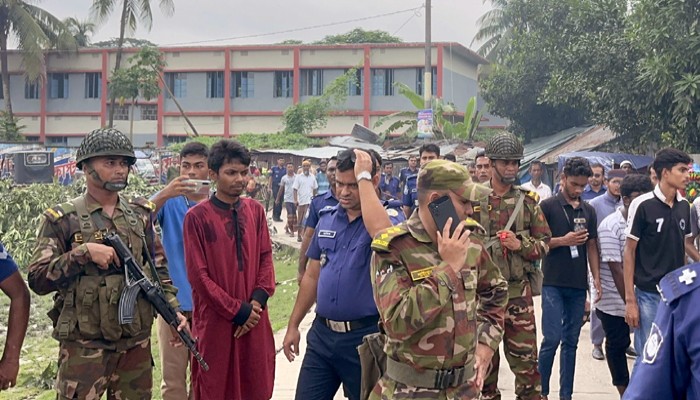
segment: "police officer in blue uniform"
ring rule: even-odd
[[[282,177],[286,174],[285,158],[279,158],[277,161],[277,165],[273,166],[270,171],[270,178],[268,186],[272,192],[273,200],[277,198],[278,193],[280,186]],[[282,207],[282,203],[275,202],[273,209],[273,221],[278,222],[282,222],[281,215]]]
[[[417,174],[408,176],[404,188],[402,199],[403,210],[407,218],[410,216],[414,209],[418,206],[417,191]]]
[[[638,356],[643,360],[634,369],[631,380],[623,396],[623,400],[657,399],[661,400],[682,399],[700,399],[700,371],[698,367],[700,360],[700,312],[698,307],[700,297],[700,263],[694,263],[676,270],[666,275],[660,282],[658,287],[662,300],[658,307],[657,313],[642,354]]]
[[[362,217],[358,181],[369,180],[376,186],[378,182],[376,163],[372,168],[372,172],[355,173],[355,154],[352,149],[339,153],[336,175],[336,194],[339,205],[323,209],[307,254],[311,260],[304,275],[283,343],[285,355],[291,361],[298,355],[300,338],[299,324],[316,301],[316,317],[307,335],[307,347],[297,385],[296,400],[331,400],[342,383],[347,398],[359,400],[361,369],[357,348],[362,342],[362,337],[378,331],[378,312],[373,299],[369,268],[371,253],[370,245],[372,238],[368,233]],[[403,215],[395,209],[387,209],[386,213],[394,224],[403,220]]]
[[[303,222],[305,228],[303,234],[298,263],[297,283],[300,283],[305,272],[308,261],[306,253],[313,237],[317,225],[320,218],[320,213],[323,209],[337,205],[338,201],[335,195],[335,174],[337,167],[337,156],[332,156],[327,164],[326,174],[330,185],[329,189],[326,193],[315,196],[312,200]]]

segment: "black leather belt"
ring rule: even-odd
[[[357,320],[347,321],[338,321],[332,320],[319,316],[315,318],[326,326],[331,330],[337,333],[345,333],[377,325],[379,317],[377,316],[371,316],[362,318]]]

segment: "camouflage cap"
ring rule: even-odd
[[[473,182],[468,170],[463,166],[447,160],[432,160],[421,168],[417,180],[417,190],[450,190],[467,200],[474,202],[481,201],[489,196],[491,189],[478,183]]]

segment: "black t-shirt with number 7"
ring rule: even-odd
[[[639,289],[649,292],[657,292],[656,286],[666,274],[686,264],[685,247],[685,237],[691,235],[690,204],[678,193],[672,207],[665,203],[665,197],[657,185],[653,192],[646,193],[636,198],[629,207],[627,226],[625,233],[627,237],[638,242],[635,255],[634,283]]]

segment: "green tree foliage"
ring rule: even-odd
[[[509,44],[516,29],[523,29],[525,25],[523,14],[525,0],[483,0],[485,3],[490,2],[493,8],[481,16],[477,21],[479,28],[475,36],[472,40],[471,44],[477,43],[481,44],[476,52],[491,61],[500,60],[504,54],[504,50]]]
[[[109,89],[111,94],[114,98],[119,99],[119,103],[123,105],[126,99],[130,100],[131,116],[130,139],[133,139],[133,121],[134,107],[138,98],[141,97],[148,101],[156,97],[160,94],[161,90],[159,85],[160,75],[165,65],[160,53],[156,48],[144,47],[135,55],[129,58],[131,66],[126,69],[122,69],[115,71],[109,83]]]
[[[65,202],[85,192],[85,184],[84,179],[79,179],[69,186],[63,186],[57,183],[49,184],[16,185],[10,180],[0,180],[0,239],[21,268],[25,269],[30,260],[32,252],[36,242],[36,228],[40,225],[42,213],[48,208]],[[139,196],[149,197],[161,188],[152,186],[135,174],[129,174],[129,185],[123,194],[129,198]]]
[[[16,142],[20,141],[24,141],[25,139],[21,132],[27,126],[23,125],[19,125],[20,118],[8,118],[7,114],[3,111],[0,111],[0,141]]]
[[[45,49],[55,49],[68,50],[76,48],[75,42],[70,32],[62,21],[47,11],[34,5],[31,1],[13,0],[0,0],[0,69],[2,77],[3,91],[3,96],[5,107],[5,118],[11,123],[5,127],[10,129],[16,125],[12,108],[8,59],[8,41],[11,37],[15,39],[22,55],[22,66],[29,81],[39,81],[45,66],[44,53]],[[11,133],[17,134],[18,130]]]
[[[145,39],[129,38],[124,38],[123,43],[123,48],[130,48],[153,47],[158,47],[155,43]],[[117,48],[119,45],[119,38],[113,38],[108,40],[92,43],[90,47],[103,48]]]
[[[295,133],[308,134],[315,130],[320,129],[326,126],[329,115],[333,108],[341,105],[346,101],[350,88],[358,84],[356,77],[356,69],[352,68],[345,73],[334,80],[325,88],[322,95],[291,106],[286,109],[283,115],[284,127],[284,132],[289,133]]]
[[[117,8],[121,8],[120,23],[120,34],[117,43],[117,52],[115,62],[115,72],[120,69],[125,37],[127,33],[133,33],[140,23],[147,31],[151,31],[153,16],[151,4],[151,0],[94,0],[91,9],[91,13],[98,23],[105,21],[112,13]],[[159,6],[164,15],[169,16],[174,13],[174,0],[159,0]],[[115,105],[114,101],[115,97],[112,96],[109,117],[109,126],[113,127],[114,107]]]
[[[671,0],[666,1],[642,0],[631,2],[624,0],[529,0],[527,4],[527,29],[519,32],[509,45],[507,55],[482,84],[484,95],[495,113],[513,120],[513,129],[530,137],[556,130],[555,125],[575,125],[575,119],[560,118],[575,116],[610,127],[619,135],[618,142],[623,148],[631,151],[645,149],[648,144],[671,145],[690,151],[700,151],[700,6],[697,1]],[[542,114],[532,111],[547,108],[551,110]],[[544,128],[537,132],[538,123]]]
[[[329,35],[318,41],[314,42],[314,44],[348,44],[371,43],[400,43],[404,41],[400,38],[392,35],[385,31],[379,30],[365,30],[361,28],[356,28],[346,33],[335,35]]]
[[[71,17],[64,20],[64,23],[71,33],[78,47],[86,47],[90,46],[90,38],[95,32],[96,28],[96,24],[88,20],[82,21],[74,17]]]

